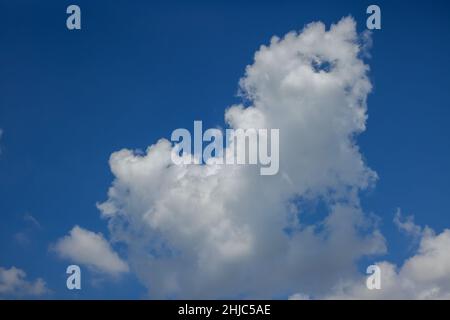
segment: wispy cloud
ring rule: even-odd
[[[19,244],[23,246],[29,245],[33,236],[36,231],[38,231],[42,230],[42,227],[40,223],[35,217],[28,213],[26,213],[23,217],[23,221],[24,221],[26,225],[19,231],[15,233],[13,237],[15,241]]]
[[[393,220],[395,224],[399,229],[400,230],[405,233],[416,238],[420,237],[422,234],[422,228],[414,223],[414,218],[413,216],[409,216],[403,217],[400,209],[397,209]]]

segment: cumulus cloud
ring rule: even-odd
[[[450,230],[446,229],[438,235],[431,228],[425,227],[420,239],[420,244],[416,254],[406,260],[400,268],[393,264],[385,261],[377,263],[381,271],[381,290],[367,290],[364,279],[359,279],[343,284],[336,288],[334,293],[327,298],[350,299],[450,299]],[[414,225],[415,230],[420,227]]]
[[[362,257],[386,252],[385,242],[376,225],[376,220],[365,214],[360,207],[358,193],[372,186],[378,176],[365,163],[354,138],[366,129],[367,113],[366,99],[372,87],[366,73],[370,70],[361,57],[363,44],[352,18],[346,17],[328,29],[320,22],[307,25],[301,32],[290,32],[282,38],[273,37],[268,45],[261,46],[239,83],[246,104],[230,106],[225,113],[225,120],[230,128],[280,129],[280,173],[274,176],[260,176],[258,169],[252,166],[218,165],[214,166],[174,165],[171,160],[172,144],[164,138],[149,147],[144,154],[126,149],[113,153],[110,158],[110,166],[115,178],[108,192],[108,200],[97,205],[108,222],[112,240],[125,244],[130,267],[148,288],[150,297],[205,298],[236,297],[272,297],[278,294],[293,294],[301,289],[312,296],[321,296],[343,279],[352,278],[356,271],[355,263]],[[308,209],[301,204],[309,201],[320,201],[326,207],[327,215],[310,223],[303,221]]]
[[[67,259],[75,263],[81,264],[91,268],[96,271],[115,276],[128,271],[129,269],[127,263],[122,260],[116,252],[114,252],[109,243],[103,236],[101,233],[95,233],[85,229],[75,226],[68,235],[58,240],[52,247],[60,257]]]
[[[13,266],[8,269],[0,267],[0,298],[17,297],[33,297],[41,296],[48,293],[49,291],[44,280],[40,278],[33,281],[26,281],[26,273],[22,270]]]

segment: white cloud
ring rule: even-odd
[[[49,291],[44,280],[39,278],[34,281],[26,281],[26,274],[24,271],[13,266],[12,268],[6,269],[0,266],[0,297],[3,298],[14,297],[41,296],[48,293]]]
[[[366,99],[372,87],[366,73],[369,68],[360,57],[362,45],[353,18],[345,18],[328,30],[321,22],[309,24],[301,33],[291,32],[281,39],[273,36],[269,46],[261,46],[240,82],[243,95],[251,102],[251,106],[235,105],[225,111],[225,120],[231,128],[280,128],[280,173],[275,176],[260,176],[253,166],[174,166],[171,161],[172,145],[164,139],[149,147],[144,155],[126,149],[113,153],[109,161],[115,179],[108,192],[108,200],[98,206],[108,220],[112,239],[126,244],[130,267],[149,289],[151,297],[208,298],[242,295],[252,297],[271,297],[277,294],[295,293],[300,288],[309,295],[319,296],[344,279],[354,277],[355,263],[361,256],[385,253],[385,242],[373,219],[364,214],[359,205],[358,192],[372,186],[377,174],[366,166],[355,142],[355,136],[366,129]],[[305,209],[298,205],[298,200],[315,200],[324,201],[328,216],[309,224],[304,222]]]
[[[96,271],[106,273],[114,276],[128,271],[129,269],[127,263],[120,258],[116,252],[114,252],[107,240],[99,233],[95,233],[79,227],[80,226],[75,226],[70,232],[70,234],[58,240],[52,249],[56,251],[60,257],[71,260],[73,262],[88,266]]]
[[[436,235],[434,231],[426,227],[421,235],[420,244],[417,253],[405,261],[401,268],[397,268],[394,264],[385,261],[377,263],[381,270],[381,290],[368,290],[365,286],[365,280],[361,277],[344,284],[335,288],[334,293],[327,298],[352,299],[450,299],[450,230],[446,229],[441,233]]]

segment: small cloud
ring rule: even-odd
[[[128,264],[123,260],[119,256],[116,252],[114,252],[108,241],[105,239],[101,233],[95,233],[75,225],[68,235],[58,240],[51,248],[62,258],[67,259],[75,263],[85,265],[95,271],[115,276],[129,271]]]
[[[4,298],[11,297],[28,297],[35,296],[33,297],[41,296],[50,292],[46,285],[45,281],[41,278],[39,278],[34,281],[26,281],[26,273],[22,270],[13,266],[9,269],[6,269],[0,266],[0,297]]]

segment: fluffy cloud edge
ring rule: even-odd
[[[332,289],[330,294],[319,298],[328,299],[371,299],[394,300],[399,299],[422,300],[450,300],[450,229],[444,229],[441,233],[437,233],[427,225],[423,228],[415,224],[413,216],[403,217],[398,209],[394,218],[394,222],[401,232],[405,232],[415,240],[419,240],[418,247],[414,254],[407,259],[399,266],[393,263],[386,261],[381,261],[373,264],[378,266],[380,270],[381,288],[370,290],[366,288],[366,278],[361,276],[357,278],[342,284]]]

